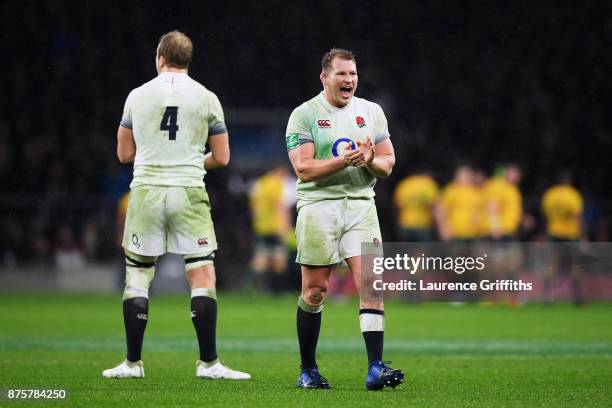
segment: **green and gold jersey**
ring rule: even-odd
[[[542,209],[547,221],[547,230],[549,235],[556,238],[575,240],[579,239],[581,234],[581,219],[583,211],[583,201],[582,196],[579,191],[572,186],[568,185],[556,185],[549,188],[545,193],[542,200]]]
[[[279,207],[283,205],[285,192],[285,181],[284,177],[271,173],[267,173],[256,180],[250,193],[250,203],[252,214],[254,228],[254,232],[259,235],[278,235],[281,231],[282,221],[279,212]]]
[[[224,120],[224,115],[219,101],[216,95],[184,73],[164,72],[154,79],[131,91],[126,101],[121,123],[122,127],[132,129],[136,145],[136,154],[134,164],[134,175],[131,187],[146,185],[193,187],[202,187],[205,173],[204,164],[204,153],[208,137],[227,132]]]
[[[404,178],[396,187],[393,198],[399,213],[399,224],[402,228],[411,229],[427,229],[433,227],[433,208],[439,196],[439,189],[437,184],[429,175],[415,175]]]
[[[315,151],[315,159],[329,159],[343,155],[347,148],[356,149],[356,140],[365,141],[368,135],[376,144],[390,137],[386,118],[380,106],[364,99],[353,97],[350,103],[342,108],[335,107],[328,103],[323,94],[323,92],[295,109],[290,116],[286,133],[286,143],[288,151],[306,143],[314,143]],[[351,198],[363,199],[372,198],[375,194],[373,188],[377,179],[364,167],[349,167],[325,177],[309,182],[297,181],[298,208],[307,203],[328,199]]]

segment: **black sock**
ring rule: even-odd
[[[297,311],[297,331],[299,343],[302,368],[307,369],[317,367],[316,360],[316,349],[320,330],[321,320],[321,313],[320,308],[314,308],[307,305],[304,307],[307,308],[314,311],[304,311],[299,305]],[[302,301],[299,303],[305,305]]]
[[[371,331],[367,332],[363,332],[363,336],[366,346],[367,353],[368,357],[368,363],[378,360],[382,360],[383,347],[384,333],[383,331]]]
[[[148,319],[148,299],[143,297],[134,298],[123,300],[123,312],[127,346],[127,359],[132,362],[140,361],[144,334]]]
[[[217,360],[216,343],[217,300],[207,296],[196,296],[191,298],[191,303],[192,321],[197,335],[200,352],[200,360],[207,362]]]

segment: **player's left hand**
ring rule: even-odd
[[[370,136],[368,135],[365,142],[358,140],[356,144],[358,150],[363,152],[364,160],[364,165],[370,165],[374,159],[375,155],[375,146]]]

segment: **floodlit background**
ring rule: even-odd
[[[379,103],[386,113],[398,161],[392,177],[377,184],[377,202],[384,240],[400,240],[391,196],[397,183],[418,168],[428,167],[441,187],[448,183],[457,164],[468,163],[490,176],[498,163],[515,162],[521,166],[524,209],[531,222],[520,232],[522,241],[542,238],[545,226],[540,211],[540,198],[562,169],[570,169],[585,202],[584,222],[590,240],[609,241],[612,140],[610,60],[610,6],[604,2],[560,6],[549,2],[505,5],[479,1],[419,3],[393,2],[183,2],[179,4],[143,2],[8,2],[1,6],[2,46],[0,50],[4,80],[0,83],[3,120],[0,124],[0,273],[19,270],[19,279],[2,284],[35,286],[41,273],[46,280],[43,286],[74,282],[67,269],[93,274],[81,284],[109,290],[119,282],[121,251],[117,246],[117,202],[128,189],[132,166],[119,164],[115,154],[116,131],[127,93],[156,75],[153,60],[159,36],[172,29],[182,30],[192,37],[196,48],[189,74],[215,92],[223,103],[231,138],[232,160],[228,169],[211,172],[206,179],[220,246],[218,257],[221,287],[240,287],[253,251],[247,192],[254,179],[266,171],[272,160],[287,163],[283,134],[291,110],[320,91],[320,56],[334,45],[356,51],[361,84],[356,94]],[[57,283],[54,274],[67,282]]]

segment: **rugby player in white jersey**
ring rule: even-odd
[[[230,369],[218,360],[216,349],[216,330],[217,310],[215,280],[214,255],[217,245],[210,209],[210,203],[202,180],[208,170],[227,166],[230,157],[228,135],[221,106],[216,95],[188,76],[188,67],[192,60],[193,46],[191,40],[183,33],[174,30],[160,38],[155,59],[158,77],[135,89],[128,96],[119,128],[117,153],[121,163],[134,163],[134,176],[132,181],[123,240],[126,265],[126,278],[123,299],[123,312],[127,344],[127,357],[120,365],[102,372],[105,378],[144,377],[141,349],[148,316],[148,290],[154,275],[156,258],[168,252],[180,254],[184,257],[187,279],[191,288],[191,315],[199,343],[200,358],[196,363],[196,377],[215,379],[250,379],[249,374]],[[207,143],[211,151],[205,154]]]
[[[297,310],[297,329],[301,358],[301,371],[297,385],[302,388],[331,388],[328,382],[319,372],[315,357],[323,307],[332,266],[344,260],[352,271],[357,288],[361,288],[361,242],[381,242],[381,235],[374,200],[374,186],[376,179],[389,176],[396,161],[385,116],[379,105],[354,96],[358,81],[355,57],[351,52],[341,49],[332,49],[323,57],[320,78],[323,85],[323,91],[294,110],[289,119],[286,136],[288,154],[299,180],[297,184],[298,212],[296,227],[298,250],[296,262],[301,265],[302,287]],[[368,371],[365,384],[368,390],[378,390],[387,386],[394,387],[403,381],[404,373],[386,366],[382,359],[384,324],[383,300],[360,295],[359,319],[368,357]]]

